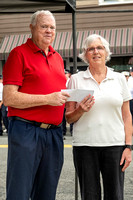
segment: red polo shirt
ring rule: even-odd
[[[60,91],[66,87],[66,78],[64,72],[64,65],[63,60],[59,54],[49,45],[49,52],[47,56],[45,56],[45,53],[34,44],[31,39],[28,39],[26,43],[13,49],[10,54],[6,63],[3,69],[3,84],[6,85],[8,84],[20,86],[19,91],[23,93],[34,94],[47,94]],[[63,115],[64,106],[53,106],[45,105],[43,106],[38,106],[25,109],[19,109],[11,107],[8,108],[8,116],[18,116],[26,119],[35,121],[40,122],[53,124],[57,125],[61,123]]]

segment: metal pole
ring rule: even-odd
[[[77,43],[76,38],[76,13],[73,9],[72,14],[72,26],[73,40],[73,73],[76,73],[77,71],[77,53],[76,48],[77,50],[77,46],[76,41]],[[76,171],[75,172],[75,200],[78,200],[78,179]]]
[[[77,53],[76,48],[77,50],[76,37],[76,13],[73,9],[72,14],[72,27],[73,41],[73,73],[76,73],[77,71]]]

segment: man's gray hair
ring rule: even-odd
[[[42,15],[41,14],[53,17],[54,21],[56,22],[54,15],[49,11],[47,10],[42,10],[40,11],[36,11],[31,17],[31,23],[34,27],[36,24],[38,15]]]
[[[105,39],[101,36],[97,34],[91,34],[93,35],[89,35],[85,40],[83,46],[83,51],[80,55],[79,53],[79,58],[81,58],[85,63],[89,64],[89,62],[87,58],[86,57],[86,51],[89,46],[90,46],[93,41],[99,38],[101,40],[102,44],[105,48],[106,54],[107,52],[107,56],[105,62],[105,63],[111,59],[111,54],[112,54],[109,47],[109,44],[106,39]]]

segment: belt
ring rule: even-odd
[[[48,124],[43,123],[34,121],[27,120],[20,117],[14,116],[10,117],[9,116],[9,120],[17,120],[29,123],[35,126],[45,129],[53,129],[61,127],[62,123],[58,125]]]

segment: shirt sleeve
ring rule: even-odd
[[[77,89],[76,84],[76,79],[75,75],[71,75],[71,76],[67,84],[67,89]]]
[[[128,84],[125,77],[123,76],[125,75],[121,75],[121,78],[122,90],[123,101],[126,101],[131,100],[131,94],[129,89]]]
[[[14,48],[16,49],[13,49],[9,55],[7,60],[3,68],[3,85],[9,84],[22,86],[23,78],[23,57],[21,53],[20,51],[19,53],[19,48]]]

